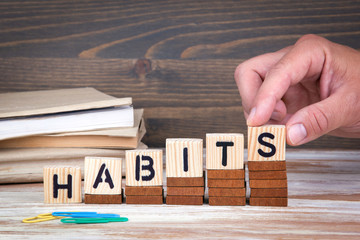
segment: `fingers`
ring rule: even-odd
[[[285,48],[277,52],[261,55],[248,60],[241,64],[237,67],[234,76],[238,89],[242,99],[242,103],[246,118],[250,111],[254,100],[258,91],[262,84],[266,74],[271,68],[275,64],[280,60],[289,49],[290,48]]]
[[[344,116],[346,115],[347,109],[343,104],[343,94],[337,93],[328,98],[316,103],[303,108],[294,114],[288,121],[286,125],[287,129],[287,140],[288,144],[294,146],[303,144],[315,139],[341,126],[344,120]]]
[[[306,36],[299,40],[296,45],[282,57],[268,72],[263,83],[258,90],[253,102],[253,106],[247,122],[251,126],[258,126],[267,123],[271,117],[279,102],[291,85],[297,84],[299,81],[314,80],[320,76],[325,59],[325,54],[323,48],[325,39],[313,36]]]

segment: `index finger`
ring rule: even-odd
[[[317,41],[320,39],[325,40],[319,37],[312,38],[306,37],[306,39],[300,39],[294,47],[279,60],[266,75],[263,83],[258,90],[256,97],[253,99],[254,103],[254,108],[252,116],[249,117],[248,122],[249,126],[257,126],[265,124],[270,119],[271,115],[275,108],[277,102],[279,102],[291,85],[296,84],[301,81],[308,78],[317,79],[320,74],[321,74],[324,63],[325,57],[322,41]]]

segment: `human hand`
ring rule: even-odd
[[[273,53],[261,55],[248,60],[239,65],[235,72],[235,79],[241,96],[245,116],[249,126],[258,126],[268,123],[286,124],[287,134],[287,143],[291,145],[301,145],[328,133],[332,135],[346,137],[360,137],[360,52],[345,46],[334,43],[315,35],[305,35],[293,45]]]

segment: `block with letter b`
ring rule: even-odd
[[[44,189],[44,203],[79,203],[82,201],[81,192],[81,171],[79,167],[44,167],[43,171]]]
[[[286,131],[284,125],[266,125],[258,127],[248,127],[248,161],[285,161],[286,139]]]
[[[163,151],[158,149],[148,149],[144,150],[127,150],[125,156],[126,154],[126,188],[125,186],[126,202],[128,204],[162,204],[163,202]]]
[[[122,203],[122,158],[98,157],[85,157],[84,167],[85,171],[84,177],[85,203],[106,204],[117,204]]]
[[[206,167],[209,171],[209,169],[244,169],[244,134],[225,134],[227,133],[217,134],[213,133],[211,134],[206,134]]]

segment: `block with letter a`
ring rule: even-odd
[[[85,157],[84,167],[85,171],[84,178],[85,203],[90,204],[118,204],[122,203],[122,158],[98,157]]]
[[[210,134],[206,134],[206,163],[209,192],[209,205],[246,205],[245,184],[244,155],[244,134],[215,133]]]
[[[287,206],[287,183],[285,154],[286,142],[286,129],[284,125],[265,125],[258,127],[248,127],[248,163],[249,175],[250,197],[249,205],[260,206]]]
[[[172,205],[203,205],[204,192],[205,188],[203,168],[203,139],[178,138],[176,139],[166,139],[166,165],[167,187],[168,193],[166,199],[166,203]]]
[[[146,149],[144,150],[127,150],[125,156],[126,154],[126,185],[125,189],[126,201],[127,204],[163,204],[163,151],[159,149]]]
[[[79,167],[44,167],[43,171],[44,183],[44,203],[79,203],[82,201],[81,192],[81,172]]]

